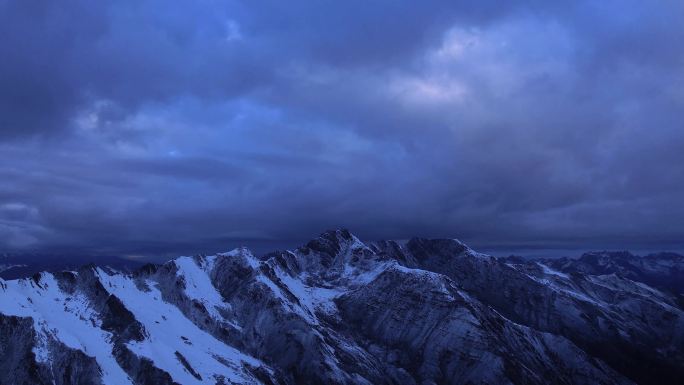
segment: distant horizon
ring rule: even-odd
[[[233,250],[240,247],[246,247],[256,255],[262,255],[272,252],[283,250],[293,250],[304,245],[309,241],[316,238],[316,235],[307,239],[286,241],[238,240],[227,242],[225,247],[217,246],[205,248],[199,247],[195,248],[185,247],[180,251],[162,251],[154,253],[148,253],[124,251],[118,252],[113,251],[109,252],[65,247],[45,250],[36,249],[32,250],[18,250],[0,249],[0,256],[4,254],[49,256],[54,255],[61,255],[79,257],[117,257],[135,261],[152,262],[156,263],[187,255],[210,255]],[[564,257],[577,258],[586,253],[603,251],[614,252],[627,251],[639,257],[662,252],[671,252],[684,255],[684,245],[673,245],[660,247],[654,246],[648,246],[592,245],[572,248],[567,245],[546,245],[542,244],[530,245],[498,245],[475,243],[456,237],[429,237],[425,238],[439,239],[437,238],[458,239],[476,251],[496,257],[520,256],[526,258],[560,258]],[[364,242],[375,242],[383,240],[392,240],[404,243],[410,239],[379,239],[371,240],[359,237]]]

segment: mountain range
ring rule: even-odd
[[[226,253],[178,258],[162,264],[149,264],[130,271],[92,264],[69,271],[36,273],[30,277],[0,281],[0,384],[422,384],[684,384],[684,257],[670,252],[639,257],[626,253],[588,253],[577,259],[531,260],[492,257],[475,251],[458,240],[414,238],[404,242],[386,241],[364,243],[347,230],[328,231],[298,249],[256,256],[243,247]]]

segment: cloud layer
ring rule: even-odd
[[[67,2],[0,0],[0,193],[0,249],[39,249],[64,248],[102,252],[157,254],[221,249],[247,242],[279,243],[298,242],[331,227],[347,227],[365,238],[402,238],[415,235],[459,237],[479,245],[569,247],[586,245],[667,248],[684,244],[684,51],[677,48],[684,39],[684,5],[678,1],[582,1],[560,4],[545,2],[392,2],[175,1]]]

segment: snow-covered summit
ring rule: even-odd
[[[92,266],[69,272],[40,274],[26,279],[0,281],[0,368],[0,383],[175,384],[312,384],[531,383],[586,383],[623,384],[648,381],[663,383],[682,372],[684,316],[676,297],[618,275],[595,275],[571,272],[544,263],[510,265],[476,252],[458,240],[414,238],[404,243],[389,241],[365,243],[345,229],[326,232],[299,248],[256,257],[245,247],[209,256],[180,257],[161,265],[149,265],[129,274]]]

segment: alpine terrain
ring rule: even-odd
[[[591,253],[575,259],[525,261],[512,258],[499,259],[474,251],[456,239],[412,239],[406,242],[387,241],[364,243],[345,229],[327,232],[296,250],[275,252],[259,257],[243,248],[211,256],[181,257],[161,265],[146,265],[131,273],[90,265],[71,271],[38,273],[29,278],[0,281],[0,384],[425,384],[684,384],[684,257],[674,254],[656,254],[640,258],[627,253]]]

